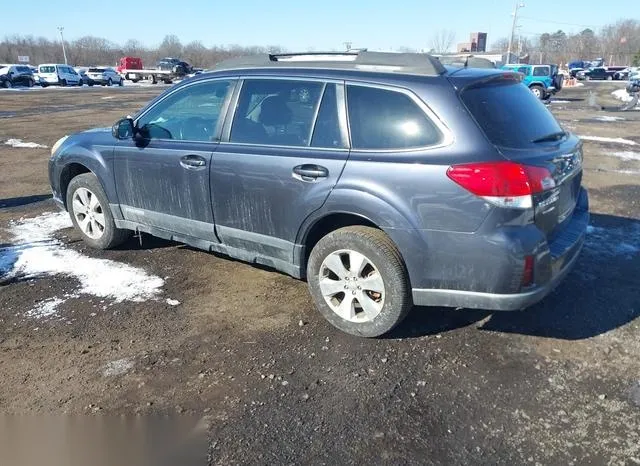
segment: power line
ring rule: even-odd
[[[552,21],[553,20],[542,19],[525,16],[520,16],[520,18],[534,21],[550,23],[555,24],[573,26],[591,28],[593,28],[598,27],[592,24],[588,25],[584,24],[580,24],[564,22]]]

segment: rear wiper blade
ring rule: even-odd
[[[543,142],[556,141],[561,139],[566,135],[566,131],[558,131],[533,140],[532,143],[538,143]]]

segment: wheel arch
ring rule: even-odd
[[[72,162],[65,165],[61,171],[59,183],[60,189],[61,198],[64,204],[65,208],[67,208],[67,202],[66,200],[68,187],[72,179],[81,174],[86,173],[91,173],[96,174],[91,170],[84,164],[77,162]]]

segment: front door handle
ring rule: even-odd
[[[180,165],[184,168],[190,170],[200,169],[206,166],[206,161],[203,157],[195,155],[189,155],[183,156],[180,160]]]
[[[293,176],[298,179],[302,181],[314,181],[320,178],[324,178],[328,177],[329,173],[327,168],[318,165],[308,164],[303,164],[305,165],[300,165],[293,168]]]

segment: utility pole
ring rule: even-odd
[[[525,7],[524,3],[521,3],[517,2],[514,10],[513,17],[512,28],[509,42],[507,55],[506,64],[510,63],[511,54],[512,50],[512,46],[514,38],[515,30],[517,22],[517,16],[519,8]]]
[[[57,27],[58,30],[60,34],[62,45],[64,60],[65,64],[68,64],[67,59],[65,45],[64,41],[63,34],[64,27]]]

